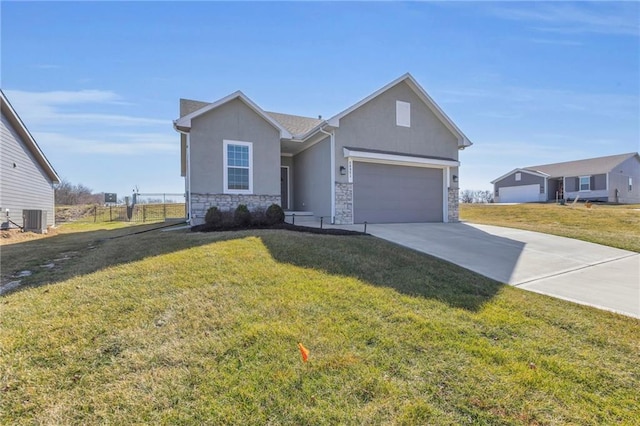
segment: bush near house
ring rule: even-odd
[[[222,222],[223,217],[222,213],[217,207],[213,206],[208,209],[205,215],[205,223],[211,225],[220,225]]]
[[[280,206],[276,204],[272,204],[267,208],[266,212],[266,216],[267,224],[271,225],[280,223],[284,223],[285,219],[285,214],[283,210]]]
[[[236,225],[241,226],[250,226],[252,217],[251,213],[246,205],[241,204],[237,206],[234,212],[234,220]]]

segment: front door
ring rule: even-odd
[[[289,209],[288,203],[289,195],[289,167],[281,167],[281,206],[284,211]]]

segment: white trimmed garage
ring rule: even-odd
[[[353,162],[353,191],[354,223],[386,223],[443,222],[443,170],[438,168],[417,167],[363,162]]]
[[[540,184],[531,184],[529,185],[502,187],[499,188],[499,197],[500,203],[515,203],[538,202],[540,198]]]

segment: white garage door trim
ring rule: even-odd
[[[416,157],[408,155],[384,153],[357,150],[348,148],[343,148],[344,157],[348,159],[348,182],[353,184],[353,161],[404,166],[442,169],[443,174],[442,203],[443,212],[442,213],[443,222],[448,223],[448,190],[451,180],[451,167],[458,167],[460,163],[458,161],[442,159],[436,159],[424,157]],[[355,205],[351,210],[351,222],[354,223]]]
[[[540,184],[532,184],[530,185],[504,187],[500,187],[498,192],[499,194],[499,199],[501,203],[513,203],[536,202],[540,201]]]

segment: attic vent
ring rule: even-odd
[[[410,127],[410,108],[411,104],[407,102],[401,101],[396,101],[396,125],[404,127]]]

